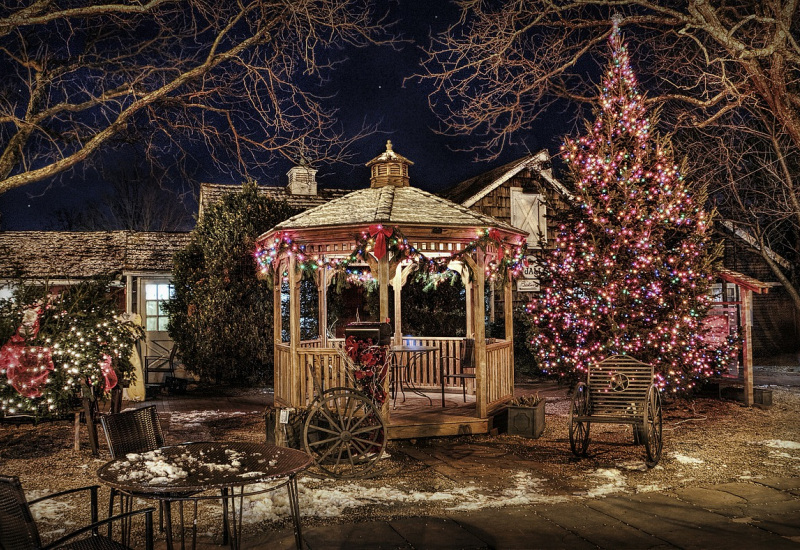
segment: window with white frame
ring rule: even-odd
[[[167,312],[164,309],[164,305],[174,297],[174,289],[173,285],[166,283],[147,283],[145,286],[145,327],[147,331],[166,331],[169,319]]]
[[[541,248],[547,239],[546,210],[545,198],[543,194],[525,193],[522,188],[514,187],[510,189],[511,215],[511,224],[528,234],[527,243],[529,248]]]

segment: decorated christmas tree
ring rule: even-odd
[[[555,231],[555,246],[542,257],[542,292],[527,306],[532,320],[531,345],[545,371],[569,377],[581,376],[588,366],[613,354],[626,354],[654,365],[658,374],[657,385],[673,392],[684,391],[715,370],[719,351],[710,349],[703,340],[702,322],[708,307],[711,266],[716,254],[709,240],[710,216],[703,208],[705,195],[702,189],[693,189],[675,163],[669,142],[655,133],[616,23],[610,38],[611,56],[600,86],[598,103],[594,111],[595,123],[586,123],[586,134],[576,139],[567,139],[561,150],[569,171],[567,182],[572,184],[573,196],[551,216]]]

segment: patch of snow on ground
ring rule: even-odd
[[[48,523],[58,523],[70,525],[70,523],[64,521],[64,514],[72,508],[67,496],[67,499],[61,498],[49,499],[30,506],[31,512],[36,522],[44,521]],[[47,490],[33,490],[31,491],[26,491],[26,499],[29,501],[49,495],[54,491]],[[58,531],[63,532],[64,528]]]
[[[760,443],[771,448],[785,449],[796,450],[800,450],[800,443],[792,441],[780,440],[765,440]]]
[[[188,427],[202,424],[214,420],[252,414],[244,411],[226,411],[222,412],[217,410],[196,410],[198,411],[178,412],[173,412],[169,413],[170,422],[176,424]]]
[[[681,454],[677,452],[673,452],[672,456],[677,462],[681,464],[692,465],[699,465],[705,463],[702,459]]]
[[[588,475],[605,482],[590,490],[585,494],[589,497],[600,497],[624,491],[627,486],[627,481],[624,475],[616,468],[600,468]]]
[[[503,490],[500,495],[483,494],[478,492],[473,488],[453,492],[457,498],[461,497],[467,499],[447,508],[449,510],[477,510],[485,508],[493,508],[506,506],[561,502],[569,500],[565,497],[543,495],[540,491],[543,479],[532,477],[530,473],[524,472],[517,472],[514,477],[514,485]]]
[[[627,461],[621,462],[614,464],[618,467],[626,470],[643,471],[647,471],[648,469],[646,463],[642,461]]]
[[[793,460],[800,460],[800,457],[795,456],[785,452],[772,451],[771,453],[770,451],[770,456],[776,458],[781,458]]]
[[[539,489],[544,480],[532,477],[529,473],[520,472],[515,475],[515,484],[497,494],[482,493],[476,486],[455,488],[449,491],[432,492],[412,491],[391,487],[365,487],[353,482],[345,487],[330,488],[325,486],[323,481],[305,478],[298,480],[300,515],[307,517],[327,518],[341,516],[346,510],[363,506],[387,506],[420,502],[443,502],[450,505],[446,509],[463,511],[487,508],[547,502],[562,502],[569,499],[564,496],[549,496],[541,494]],[[243,509],[243,522],[249,524],[265,521],[272,521],[289,516],[289,505],[287,491],[282,488],[268,493],[245,498]],[[256,484],[247,488],[253,491],[267,489],[270,485]]]
[[[636,487],[636,492],[639,493],[662,492],[665,488],[664,486],[657,484],[650,484],[648,485],[641,485]]]

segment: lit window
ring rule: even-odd
[[[167,331],[167,327],[169,319],[168,315],[164,308],[165,304],[174,297],[174,289],[173,285],[165,283],[147,283],[145,286],[145,327],[147,331]]]

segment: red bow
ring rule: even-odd
[[[112,366],[112,359],[108,354],[103,354],[103,358],[100,364],[101,370],[105,383],[105,391],[109,391],[116,386],[118,382],[118,378],[116,373]]]
[[[49,349],[37,346],[26,347],[22,345],[16,345],[9,342],[0,349],[0,368],[5,370],[9,382],[18,393],[28,398],[36,398],[42,395],[41,388],[48,380],[50,372],[54,371],[54,364]]]
[[[494,228],[489,230],[488,235],[489,238],[497,242],[501,242],[501,237],[500,233],[496,228],[495,230]]]
[[[379,260],[386,254],[387,248],[387,244],[386,239],[392,235],[392,230],[385,228],[381,225],[373,225],[369,227],[369,232],[370,236],[375,238],[374,255]]]

